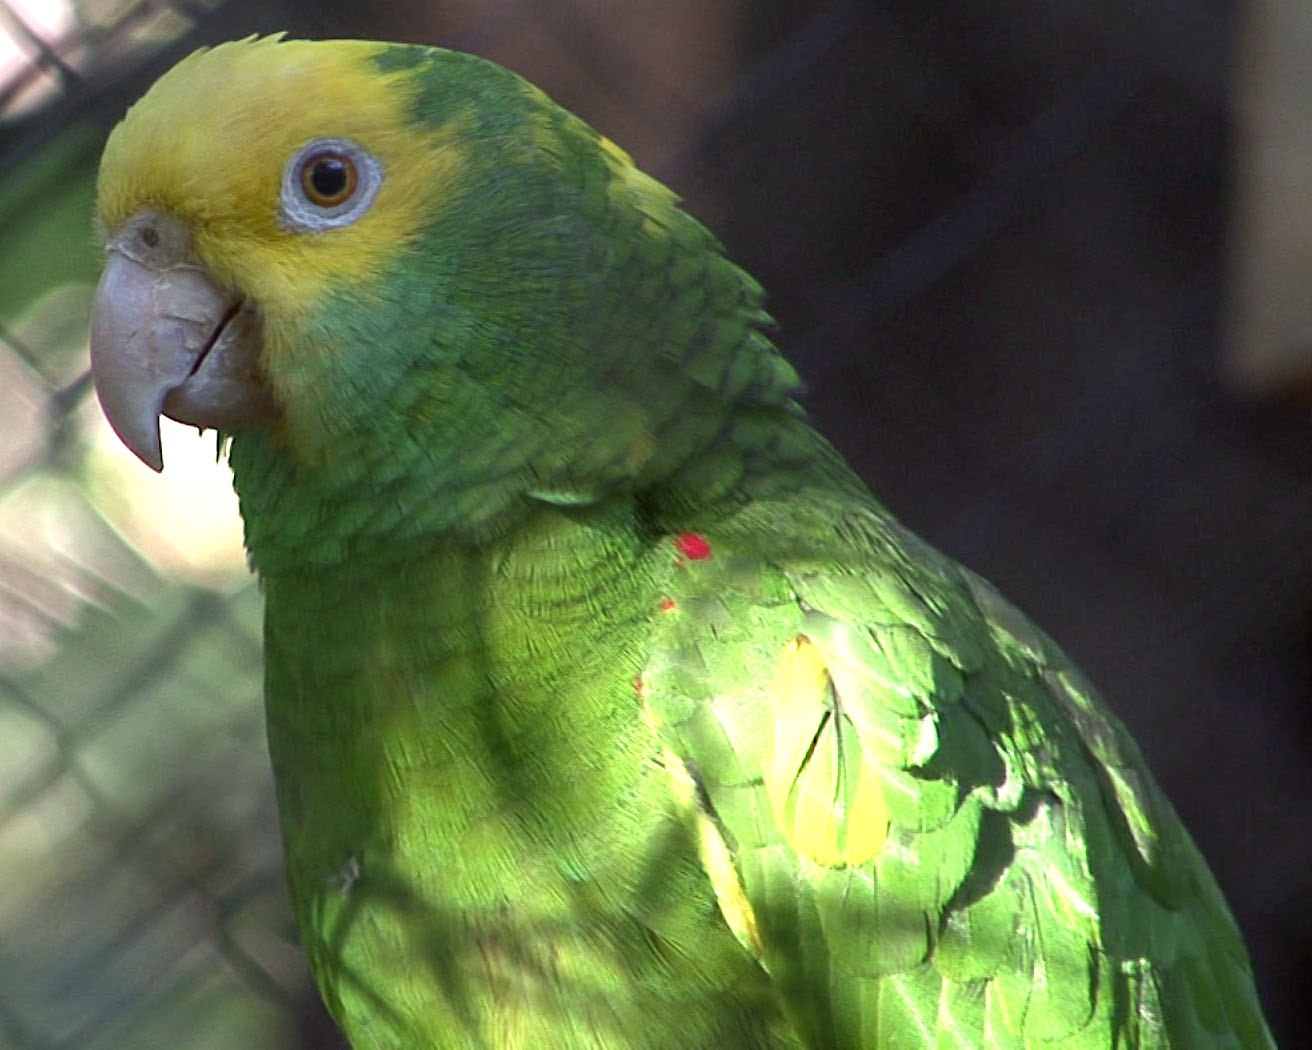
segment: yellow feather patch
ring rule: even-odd
[[[714,820],[701,807],[697,798],[697,788],[691,776],[678,756],[665,749],[662,760],[671,782],[673,795],[680,806],[696,813],[700,857],[727,925],[740,943],[760,960],[763,955],[755,914],[747,898],[730,850]]]
[[[618,169],[628,169],[634,167],[631,156],[621,147],[605,136],[599,136],[599,143],[602,150],[611,160]]]
[[[887,838],[889,815],[876,766],[862,742],[855,723],[842,711],[842,698],[837,696],[822,653],[810,639],[800,636],[785,646],[769,690],[774,734],[772,754],[765,770],[765,784],[776,823],[786,840],[801,855],[827,867],[857,866],[877,856]]]
[[[269,353],[277,354],[280,331],[305,317],[335,282],[366,287],[419,230],[423,217],[442,202],[461,175],[460,129],[449,124],[432,130],[417,126],[410,111],[417,89],[410,71],[383,72],[371,61],[387,45],[365,41],[305,42],[268,38],[242,40],[193,53],[158,80],[110,135],[102,162],[99,186],[99,219],[110,232],[146,206],[171,211],[190,225],[200,257],[220,281],[253,299],[262,310]],[[336,229],[309,233],[285,228],[279,221],[279,199],[284,166],[300,147],[320,136],[354,140],[380,160],[384,179],[372,206],[356,223]]]

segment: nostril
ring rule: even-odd
[[[160,239],[159,233],[154,226],[145,226],[140,229],[139,235],[142,242],[148,247],[152,248],[158,246]]]

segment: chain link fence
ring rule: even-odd
[[[522,71],[672,184],[770,290],[783,342],[812,386],[812,411],[894,509],[919,531],[1001,584],[1084,664],[1137,735],[1214,866],[1249,937],[1269,1011],[1283,1046],[1312,1045],[1300,991],[1312,958],[1312,849],[1299,815],[1312,801],[1309,635],[1311,431],[1300,410],[1247,405],[1216,380],[1223,278],[1228,72],[1236,14],[1226,3],[1000,5],[744,0],[649,5],[633,0],[402,1],[389,7],[206,0],[2,0],[0,25],[0,1050],[338,1047],[312,991],[286,908],[260,704],[259,592],[244,570],[234,509],[212,445],[177,430],[164,436],[169,469],[158,479],[121,451],[101,421],[86,376],[86,318],[99,261],[91,223],[97,155],[109,126],[160,71],[197,45],[260,31],[414,39],[473,50]]]

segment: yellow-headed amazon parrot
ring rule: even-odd
[[[325,1002],[357,1050],[448,1048],[1192,1049],[1272,1047],[1240,936],[1212,876],[1124,730],[1061,652],[986,583],[908,534],[877,501],[798,408],[798,378],[773,345],[761,287],[626,154],[516,75],[473,56],[420,46],[271,37],[229,43],[188,56],[136,103],[106,143],[97,194],[108,257],[95,304],[91,350],[100,402],[123,442],[159,470],[159,414],[225,433],[250,554],[266,595],[266,711],[291,894],[302,939]]]

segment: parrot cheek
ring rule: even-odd
[[[174,216],[148,209],[122,225],[109,240],[106,265],[96,293],[91,328],[91,361],[97,392],[108,421],[125,445],[155,471],[163,468],[158,422],[160,414],[200,427],[236,428],[272,421],[277,409],[260,373],[261,327],[258,313],[238,295],[220,286],[196,256],[187,227]]]

